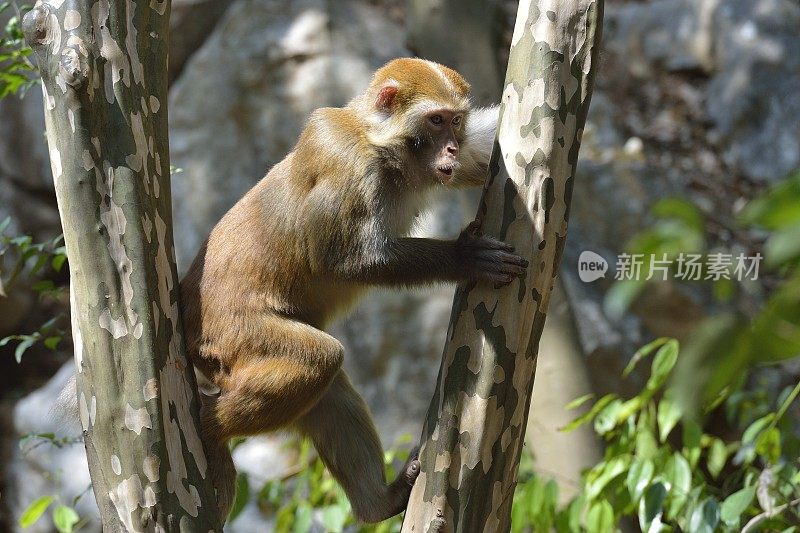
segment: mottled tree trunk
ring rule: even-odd
[[[567,221],[581,135],[585,122],[598,56],[603,0],[522,0],[519,7],[503,94],[498,139],[490,167],[490,178],[477,214],[484,232],[510,242],[531,264],[526,278],[498,291],[484,284],[471,284],[457,288],[438,384],[427,415],[421,451],[422,471],[413,489],[402,531],[420,533],[431,530],[504,532],[510,528],[510,514],[535,371],[539,342],[554,281],[566,238]]]
[[[70,262],[72,315],[80,415],[94,490],[105,531],[199,531],[220,530],[203,447],[198,435],[196,391],[193,373],[185,357],[178,308],[178,289],[173,247],[167,121],[167,51],[169,0],[45,0],[27,14],[23,23],[27,40],[35,50],[43,80],[46,127],[55,187]]]

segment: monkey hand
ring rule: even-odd
[[[465,279],[491,282],[497,287],[503,286],[512,282],[514,278],[525,276],[528,261],[514,253],[514,248],[510,245],[492,237],[480,234],[478,221],[473,221],[462,231],[456,241],[456,251],[458,264]]]

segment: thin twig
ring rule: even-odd
[[[791,506],[800,505],[800,498],[776,507],[770,511],[766,511],[759,514],[750,519],[740,532],[743,533],[750,533],[756,530],[757,526],[768,519],[773,517],[779,514]]]

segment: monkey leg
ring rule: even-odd
[[[204,397],[201,413],[201,426],[207,454],[212,462],[210,470],[216,490],[220,516],[227,517],[234,496],[235,473],[226,442],[232,437],[255,435],[275,430],[289,425],[306,412],[323,396],[338,372],[343,358],[343,347],[335,338],[308,325],[286,320],[275,320],[268,328],[269,336],[263,347],[278,355],[238,355],[228,375],[217,381],[221,391],[218,397]]]
[[[383,449],[366,405],[360,395],[354,390],[346,373],[341,369],[325,394],[315,406],[295,424],[299,431],[311,438],[322,460],[343,488],[348,497],[356,517],[365,522],[377,522],[395,515],[405,510],[412,486],[420,471],[420,464],[414,452],[392,484],[386,484],[383,460]]]
[[[220,442],[232,437],[255,435],[275,430],[290,424],[307,411],[320,399],[339,371],[343,358],[343,347],[337,339],[307,324],[285,319],[274,319],[264,323],[264,341],[249,354],[243,353],[237,354],[228,374],[216,381],[222,391],[203,418],[206,433]]]

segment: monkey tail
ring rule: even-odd
[[[201,429],[203,434],[202,439],[205,449],[212,483],[216,492],[218,515],[225,521],[232,507],[235,495],[236,475],[237,475],[227,439],[221,439],[213,429],[215,426],[212,415],[217,398],[212,396],[208,396],[201,393]]]
[[[59,430],[68,431],[76,431],[80,432],[81,426],[78,403],[76,379],[74,372],[72,372],[59,392],[55,401],[48,411],[48,418],[57,425]]]
[[[218,511],[219,515],[223,520],[227,518],[233,504],[235,493],[236,472],[233,461],[232,456],[227,443],[213,444],[208,443],[206,451],[211,478],[216,494]]]

